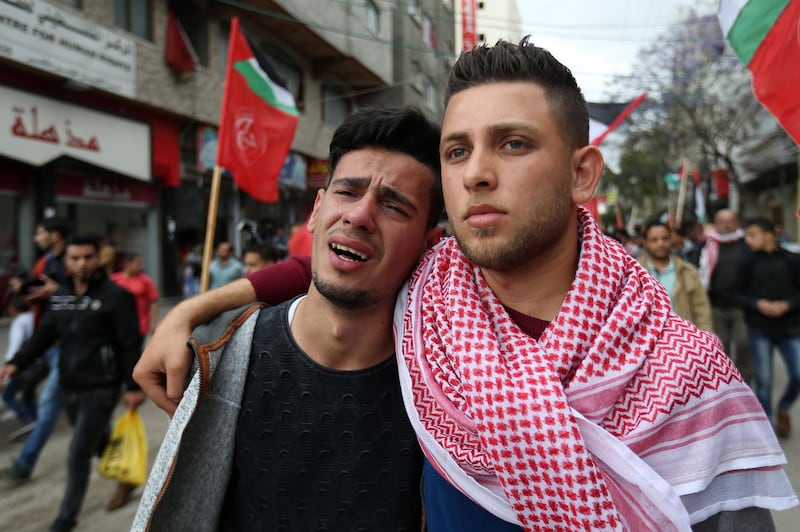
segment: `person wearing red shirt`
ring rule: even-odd
[[[158,319],[159,305],[159,292],[152,278],[143,271],[143,258],[141,254],[133,253],[127,255],[123,269],[111,275],[111,280],[133,294],[136,301],[140,332],[143,339],[154,331]]]

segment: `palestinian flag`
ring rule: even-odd
[[[222,101],[217,158],[217,165],[225,168],[231,173],[239,187],[254,198],[264,202],[278,202],[278,176],[291,147],[298,121],[298,114],[292,94],[286,89],[286,85],[265,57],[252,46],[239,28],[238,18],[234,16],[231,26],[225,82]]]
[[[590,122],[589,139],[591,144],[597,146],[615,129],[629,116],[632,111],[643,102],[647,93],[643,93],[630,102],[618,103],[588,103]]]
[[[732,48],[751,72],[753,91],[758,101],[771,112],[796,143],[800,144],[800,0],[721,0],[719,14],[720,25]]]

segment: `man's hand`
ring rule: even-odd
[[[144,392],[140,391],[125,391],[122,398],[125,408],[129,410],[135,410],[143,403],[146,398]]]
[[[17,373],[18,369],[17,365],[11,364],[6,364],[0,368],[0,382],[4,382],[7,379],[11,378]]]
[[[191,365],[192,355],[186,343],[195,327],[210,321],[221,313],[256,301],[255,291],[250,283],[245,277],[221,287],[183,301],[171,310],[162,320],[156,329],[133,372],[133,378],[154,403],[169,414],[173,414],[182,396]]]
[[[59,284],[49,277],[44,276],[40,278],[44,281],[44,284],[40,286],[31,286],[26,296],[23,301],[27,304],[33,304],[42,302],[48,300],[58,289]]]
[[[176,306],[164,319],[152,336],[133,371],[133,378],[141,386],[142,390],[157,406],[172,416],[182,396],[186,379],[191,365],[192,355],[186,344],[192,329],[189,319],[181,315]]]
[[[756,302],[757,310],[762,314],[770,318],[779,318],[788,312],[789,308],[789,305],[787,301],[774,301],[763,299],[761,299]]]

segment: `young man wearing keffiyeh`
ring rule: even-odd
[[[715,339],[672,313],[666,292],[621,246],[604,236],[581,204],[591,199],[604,164],[598,150],[588,144],[587,106],[570,72],[546,51],[523,40],[517,45],[502,41],[493,47],[480,46],[461,55],[451,73],[440,149],[446,208],[455,238],[444,240],[423,258],[395,308],[395,336],[406,409],[426,457],[425,494],[429,530],[688,530],[771,530],[769,511],[793,507],[798,502],[780,465],[786,461],[762,409]],[[264,282],[251,278],[259,297]]]

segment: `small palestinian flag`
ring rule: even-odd
[[[292,143],[298,122],[298,114],[292,94],[287,90],[286,85],[265,57],[251,45],[239,27],[238,18],[234,17],[231,25],[227,64],[222,102],[217,159],[217,165],[226,168],[233,176],[239,187],[254,198],[264,202],[277,202],[279,198],[278,177]]]
[[[588,103],[590,122],[589,140],[591,144],[597,146],[615,129],[629,116],[631,112],[643,102],[646,97],[646,93],[643,93],[630,102],[618,103]]]
[[[753,91],[758,101],[771,112],[796,143],[800,143],[800,0],[721,0],[719,14],[720,25],[732,48],[751,72]]]

